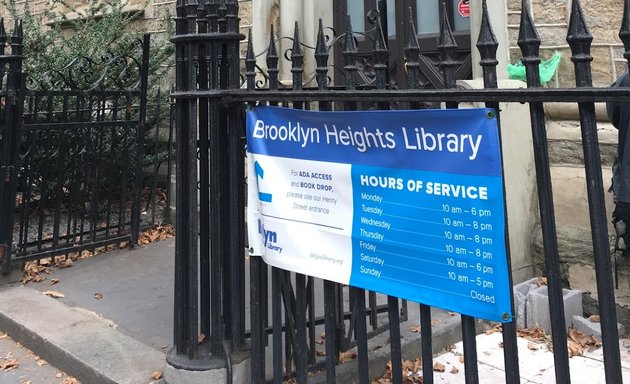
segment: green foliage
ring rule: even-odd
[[[14,0],[1,0],[2,5],[7,7],[14,19],[22,18],[24,30],[24,69],[35,83],[52,80],[42,78],[59,72],[78,60],[88,60],[94,63],[104,63],[115,57],[139,57],[139,45],[146,30],[141,21],[142,15],[141,8],[146,7],[147,3],[140,7],[128,8],[126,1],[111,0],[91,2],[86,8],[78,9],[62,0],[52,0],[44,12],[35,14],[26,1],[20,12]],[[170,61],[173,51],[173,46],[165,37],[152,36],[149,67],[150,89],[159,86],[159,80],[170,67]],[[166,28],[165,36],[171,36],[173,29],[171,15],[165,14],[162,21]],[[121,75],[113,71],[120,71],[121,67],[111,66],[107,75],[115,77]]]
[[[87,90],[96,87],[109,90],[128,89],[139,82],[142,53],[142,37],[147,32],[141,9],[148,6],[148,0],[140,7],[129,7],[126,0],[112,0],[90,1],[89,5],[78,9],[62,0],[50,0],[44,12],[34,12],[27,1],[17,6],[15,0],[0,0],[0,6],[6,7],[14,20],[22,19],[24,35],[24,54],[23,69],[28,78],[27,87],[31,89],[59,90],[77,88]],[[149,60],[149,77],[145,156],[145,165],[162,162],[170,153],[167,143],[155,143],[154,133],[157,126],[168,124],[168,91],[170,86],[169,75],[174,47],[168,40],[174,29],[170,14],[164,14],[161,21],[166,31],[160,35],[152,35]],[[133,159],[135,151],[135,136],[117,140],[117,136],[90,129],[70,134],[69,129],[62,129],[54,136],[38,139],[38,143],[47,142],[48,148],[60,147],[61,139],[68,157],[62,160],[69,173],[62,175],[64,185],[72,180],[72,170],[78,165],[92,169],[85,150],[76,151],[85,155],[79,160],[72,157],[73,148],[110,148],[100,174],[104,184],[119,183],[123,169],[127,169],[129,174],[133,174]],[[76,98],[71,98],[65,108],[70,111],[81,110],[80,115],[71,113],[63,117],[63,97],[54,97],[52,101],[52,113],[37,113],[27,118],[36,122],[45,120],[50,123],[71,120],[80,121],[120,119],[123,112],[118,112],[118,117],[111,116],[112,100],[103,100],[103,113],[98,115],[85,99],[81,105]],[[28,151],[34,140],[25,134],[22,153],[29,153],[29,171],[32,179],[46,180],[42,175],[58,174],[57,168],[52,169],[50,153]],[[35,106],[24,110],[44,111],[48,109],[48,99],[43,98],[29,101]],[[52,185],[37,187],[42,195],[53,196]],[[138,99],[132,108],[127,109],[132,120],[138,117]],[[155,113],[159,103],[160,117]],[[163,135],[159,135],[158,141],[164,141]]]

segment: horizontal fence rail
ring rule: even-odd
[[[582,137],[604,353],[605,381],[610,384],[622,382],[616,309],[611,278],[611,266],[594,103],[606,101],[630,102],[630,90],[592,87],[590,65],[590,36],[578,0],[573,0],[568,40],[575,66],[576,88],[542,89],[538,72],[540,40],[532,19],[528,0],[522,2],[519,42],[527,74],[526,89],[498,89],[496,52],[498,45],[491,26],[485,0],[477,47],[483,72],[484,90],[455,89],[458,66],[455,40],[446,15],[442,20],[438,47],[441,57],[439,67],[444,89],[432,89],[421,68],[423,64],[412,15],[404,50],[407,73],[405,89],[397,89],[388,79],[389,54],[378,12],[372,29],[364,34],[354,34],[349,18],[346,30],[330,39],[320,21],[315,48],[301,44],[299,24],[292,37],[276,37],[272,25],[268,46],[256,55],[250,31],[246,55],[240,61],[238,6],[236,1],[178,1],[175,37],[177,68],[176,86],[171,95],[176,104],[177,148],[177,222],[174,345],[166,360],[173,366],[186,369],[210,367],[213,357],[234,362],[233,357],[251,354],[251,383],[280,383],[287,379],[306,384],[309,376],[323,370],[327,383],[335,383],[343,352],[356,352],[356,376],[358,383],[370,383],[368,339],[385,326],[389,333],[392,381],[403,384],[400,322],[407,318],[407,303],[395,297],[388,297],[268,266],[260,257],[247,257],[245,234],[244,122],[243,111],[248,105],[269,105],[308,110],[335,111],[441,108],[457,108],[461,102],[480,102],[500,113],[499,102],[529,103],[539,209],[542,229],[551,318],[555,376],[558,383],[571,383],[560,269],[544,111],[545,102],[578,103]],[[466,384],[483,382],[478,373],[475,318],[461,315]],[[516,322],[512,320],[502,325],[506,383],[520,383]],[[420,312],[423,383],[433,383],[432,310],[420,303]],[[369,71],[358,65],[357,36],[374,44]],[[630,46],[630,2],[626,0],[621,37],[627,52]],[[339,47],[343,68],[328,65],[333,47]],[[304,73],[304,58],[312,58],[316,63],[314,73]],[[280,39],[293,42],[287,52],[277,52]],[[289,66],[290,81],[280,82],[280,69]],[[500,135],[510,134],[510,127],[500,126]],[[325,344],[318,356],[316,342]]]

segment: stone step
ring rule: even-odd
[[[550,169],[552,180],[552,186],[556,223],[557,226],[571,226],[589,229],[590,223],[585,171],[582,166],[570,165],[552,165]],[[612,193],[605,192],[605,203],[607,211],[607,220],[610,233],[615,233],[611,222],[613,206]],[[603,185],[607,192],[611,184],[612,172],[611,167],[603,165],[602,169]]]
[[[546,122],[549,151],[549,155],[550,163],[556,165],[576,165],[583,166],[584,162],[583,157],[580,122],[576,120],[549,120]],[[609,168],[612,166],[617,150],[617,129],[613,127],[611,123],[607,122],[597,122],[597,131],[602,165]]]

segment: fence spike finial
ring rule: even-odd
[[[256,60],[253,44],[252,29],[251,26],[248,30],[248,37],[246,54],[245,61],[246,69],[247,89],[251,90],[255,88],[255,80],[256,72],[255,74]]]
[[[328,55],[326,44],[324,32],[323,27],[323,23],[321,18],[319,18],[317,38],[316,46],[315,51],[315,56],[316,58],[326,56],[327,59]],[[318,66],[320,66],[319,62],[318,61]]]
[[[380,18],[380,14],[377,19],[377,20],[375,28],[375,35],[373,41],[373,52],[387,51],[387,45],[382,28],[382,23],[381,25]]]
[[[438,43],[438,47],[447,48],[458,48],[450,25],[445,1],[441,3],[442,11],[442,19],[439,38]]]
[[[296,21],[294,25],[294,32],[292,50],[291,57],[302,57],[303,55],[299,34],[299,23]]]
[[[303,61],[304,54],[301,45],[299,34],[299,24],[296,20],[294,28],[293,44],[291,50],[291,58],[292,66],[291,70],[293,79],[293,89],[302,89]]]
[[[572,3],[571,13],[566,40],[571,48],[572,54],[571,59],[575,65],[576,85],[579,87],[592,86],[592,75],[590,67],[590,63],[593,59],[590,51],[593,38],[586,24],[579,0],[573,0]]]
[[[457,44],[453,35],[449,20],[445,1],[442,3],[442,18],[441,29],[438,44],[438,49],[440,53],[441,59],[439,66],[443,74],[443,82],[444,88],[450,89],[456,87],[456,71],[459,64],[456,59]]]
[[[495,67],[498,63],[496,56],[497,49],[499,45],[496,36],[493,31],[490,21],[487,5],[487,0],[482,0],[482,17],[478,40],[476,47],[477,47],[481,57],[480,64],[483,67]]]
[[[535,27],[529,8],[529,0],[522,0],[522,7],[520,23],[519,34],[517,41],[520,48],[521,48],[522,54],[524,60],[532,60],[536,59],[540,62],[539,53],[539,49],[541,40]]]
[[[351,17],[347,14],[347,20],[344,45],[344,49],[342,53],[344,58],[344,69],[346,76],[346,85],[347,89],[356,89],[356,78],[358,69],[357,66],[358,48],[355,40],[351,23]]]
[[[319,17],[317,40],[315,51],[316,69],[316,78],[318,85],[318,89],[325,89],[327,85],[328,60],[329,56],[326,44],[324,32],[322,19]]]
[[[6,33],[4,23],[4,18],[0,18],[0,37],[6,36]]]
[[[408,9],[409,24],[408,22],[407,40],[406,45],[405,52],[409,52],[416,55],[416,57],[420,50],[419,44],[417,39],[417,35],[415,27],[415,21],[413,15],[413,10],[410,6]],[[407,54],[408,61],[411,57]]]
[[[248,38],[247,45],[246,58],[246,62],[251,61],[253,60],[254,64],[256,60],[253,45],[253,41],[252,30],[251,26],[248,30]]]
[[[584,48],[590,50],[590,43],[592,42],[593,38],[586,24],[579,0],[572,0],[571,14],[568,28],[567,41],[573,50],[574,46],[579,52],[577,53],[583,53]]]
[[[373,47],[374,67],[376,78],[376,87],[379,89],[383,89],[387,86],[388,78],[387,74],[388,68],[388,55],[389,55],[380,18],[380,14],[377,18],[375,31],[375,35],[373,39]]]
[[[406,44],[404,49],[406,61],[405,65],[407,69],[407,87],[413,89],[423,88],[421,83],[420,85],[419,67],[418,56],[420,52],[420,47],[417,39],[417,35],[415,27],[415,22],[413,13],[413,9],[409,6],[408,10],[409,24],[408,22],[407,39]]]
[[[345,34],[344,47],[344,54],[349,53],[356,52],[357,50],[356,42],[353,33],[353,31],[351,23],[351,18],[348,14],[347,17],[347,25]]]
[[[270,29],[270,38],[267,55],[267,58],[271,57],[275,57],[277,60],[277,51],[276,47],[275,36],[274,26],[275,25],[271,24]]]
[[[275,37],[274,26],[275,25],[271,24],[270,33],[270,38],[269,45],[267,51],[266,64],[267,62],[267,70],[269,78],[269,89],[273,90],[277,89],[278,83],[278,58]]]

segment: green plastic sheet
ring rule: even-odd
[[[551,80],[556,72],[563,54],[557,51],[556,53],[546,60],[541,60],[539,67],[541,85]],[[508,64],[507,70],[509,79],[513,79],[526,81],[526,72],[524,63],[520,60],[514,64]]]

